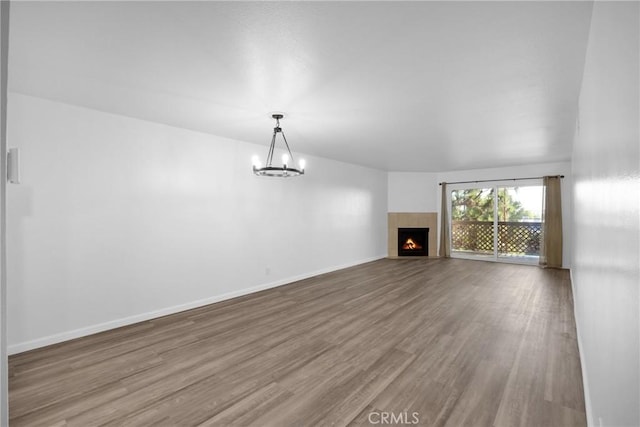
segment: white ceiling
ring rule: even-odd
[[[392,171],[443,171],[569,160],[570,156],[592,6],[592,2],[173,2],[11,2],[9,90],[255,143],[268,144],[273,124],[268,113],[281,110],[288,114],[281,124],[294,151]]]

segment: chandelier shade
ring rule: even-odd
[[[305,164],[304,160],[300,160],[298,168],[292,167],[294,163],[294,158],[287,141],[285,135],[280,126],[279,120],[283,118],[284,114],[272,114],[272,118],[276,120],[276,125],[274,129],[265,165],[263,166],[258,158],[254,156],[253,163],[253,173],[258,176],[279,177],[291,177],[305,174]],[[273,166],[273,159],[276,147],[276,140],[279,133],[282,137],[286,151],[282,158],[282,166]]]

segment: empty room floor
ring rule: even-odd
[[[260,426],[341,425],[406,424],[436,426],[586,425],[581,373],[568,272],[521,265],[451,259],[383,259],[227,301],[12,356],[9,360],[10,425],[140,426],[145,425],[255,425]]]

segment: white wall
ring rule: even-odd
[[[395,172],[389,172],[388,177],[388,208],[389,212],[435,212],[437,209],[437,174],[431,173]]]
[[[9,100],[9,145],[21,148],[22,184],[8,189],[8,283],[9,351],[16,352],[247,292],[386,255],[387,173],[380,171],[308,156],[306,176],[285,180],[253,176],[250,161],[254,153],[264,157],[268,147],[241,142],[12,93]]]
[[[6,278],[6,190],[6,162],[0,162],[0,188],[0,425],[8,425],[8,362],[7,353]],[[6,139],[7,99],[8,44],[10,6],[9,1],[2,1],[0,5],[0,153],[6,153],[7,149]]]
[[[640,300],[640,253],[639,248],[640,232],[639,195],[640,191],[639,126],[640,72],[639,68],[640,8],[638,2],[594,2],[593,13],[580,100],[579,132],[574,143],[573,160],[574,188],[574,249],[572,273],[575,305],[589,422],[593,426],[640,426]]]

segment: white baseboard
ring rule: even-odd
[[[253,287],[223,294],[187,303],[164,308],[157,310],[89,326],[11,345],[7,349],[8,354],[11,355],[58,343],[90,335],[112,329],[192,309],[276,287],[322,274],[374,261],[379,259],[386,258],[386,254],[372,257],[349,263],[338,265],[299,275],[263,284]]]
[[[575,282],[572,274],[573,270],[569,269],[572,293],[574,318],[576,329],[576,333],[579,352],[581,367],[583,382],[583,386],[585,406],[587,426],[589,427],[594,426],[592,409],[591,405],[590,392],[588,382],[587,369],[584,357],[583,347],[581,339],[580,327],[577,315],[576,314],[576,299]]]

